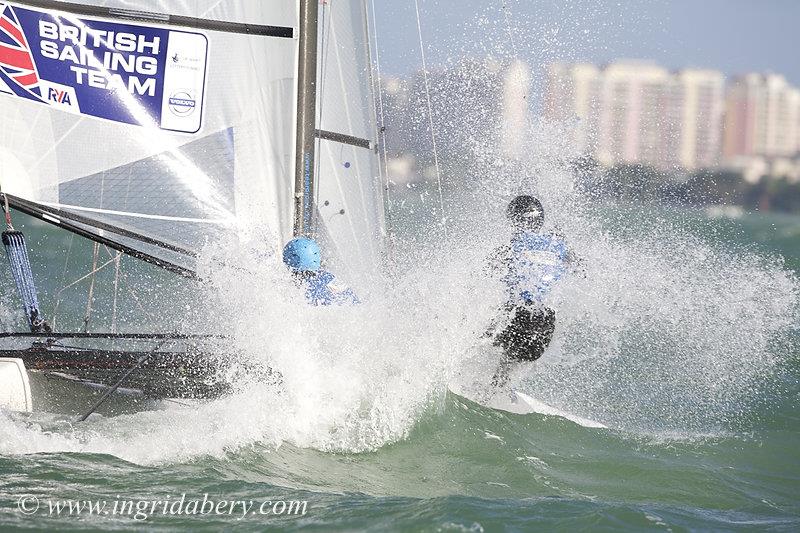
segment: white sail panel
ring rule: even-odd
[[[172,35],[202,34],[208,42],[202,103],[196,94],[185,99],[176,89],[176,100],[164,99],[164,112],[189,113],[193,100],[202,105],[200,127],[195,133],[168,131],[155,121],[134,125],[73,112],[8,94],[0,94],[0,110],[5,118],[0,135],[0,181],[3,191],[191,250],[198,250],[204,242],[221,234],[260,225],[278,246],[290,234],[294,140],[297,48],[292,38],[171,27]],[[182,16],[297,28],[297,0],[267,3],[230,1],[117,1],[80,3],[173,14]],[[158,23],[118,20],[66,13],[53,14],[64,27],[112,22],[118,30],[134,34],[148,28],[166,28]],[[102,95],[131,110],[137,105],[125,91],[115,90]],[[0,2],[0,8],[20,19],[24,4]],[[200,59],[176,53],[167,60],[176,64]],[[16,83],[20,75],[6,69],[6,90]],[[40,43],[34,35],[27,39],[34,48]],[[105,105],[92,101],[83,105]]]
[[[335,140],[319,140],[317,154],[318,209],[321,223],[343,264],[349,267],[348,275],[359,278],[366,272],[358,272],[359,268],[372,269],[382,261],[384,248],[383,191],[377,164],[376,131],[366,6],[362,1],[332,1],[320,5],[318,41],[318,88],[317,123],[320,130],[346,135],[369,142],[369,148]]]

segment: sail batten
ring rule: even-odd
[[[374,143],[368,139],[361,138],[354,136],[341,133],[317,129],[314,134],[320,139],[332,141],[344,144],[352,145],[358,147],[369,149],[373,148]]]
[[[203,223],[225,226],[233,224],[232,217],[218,219],[212,219],[194,218],[165,215],[158,215],[134,212],[130,211],[118,211],[106,209],[92,208],[88,207],[62,204],[44,202],[43,205],[60,209],[62,209],[117,216],[176,222]]]

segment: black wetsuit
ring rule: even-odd
[[[556,312],[549,307],[533,305],[516,305],[509,303],[502,308],[503,315],[513,315],[507,326],[493,337],[493,345],[503,348],[505,354],[509,359],[517,361],[534,361],[540,358],[551,342],[555,328],[556,320]]]

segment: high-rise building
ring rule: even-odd
[[[719,164],[722,144],[722,128],[724,112],[724,103],[725,79],[721,72],[710,70],[692,70],[681,71],[678,76],[683,98],[682,104],[680,161],[682,166],[687,169],[715,167]]]
[[[675,81],[667,70],[652,63],[640,62],[622,62],[609,65],[602,72],[598,142],[596,156],[603,165],[642,163],[661,168],[676,166],[678,158],[678,142],[676,130],[679,125],[679,93]]]
[[[726,100],[726,116],[724,130],[724,156],[728,161],[738,157],[757,156],[770,158],[793,156],[800,150],[800,90],[789,85],[783,76],[772,74],[766,75],[751,73],[736,78],[728,88]]]
[[[705,70],[685,70],[675,74],[651,62],[635,61],[620,61],[601,69],[587,64],[553,64],[549,69],[545,105],[545,116],[554,120],[575,122],[572,128],[576,148],[579,153],[594,156],[602,165],[631,164],[644,164],[664,169],[682,168],[691,169],[715,165],[719,159],[720,135],[724,97],[724,78],[720,72]]]
[[[575,148],[579,154],[594,154],[597,147],[597,141],[599,109],[600,71],[595,65],[583,63],[574,64],[554,63],[549,66],[545,92],[544,111],[546,117],[551,120],[569,124]]]

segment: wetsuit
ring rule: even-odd
[[[305,295],[308,301],[313,305],[319,305],[323,306],[332,305],[358,304],[360,301],[352,289],[337,283],[334,275],[331,272],[321,269],[315,272],[307,272],[302,274],[302,279],[305,286]]]
[[[500,251],[500,258],[505,265],[506,272],[502,279],[508,289],[508,299],[503,308],[503,313],[511,318],[506,328],[494,335],[493,344],[502,347],[509,360],[522,361],[534,361],[541,357],[551,342],[555,328],[556,312],[543,304],[544,298],[551,291],[553,284],[566,274],[570,257],[566,243],[562,237],[551,234],[528,231],[520,231],[513,236],[511,243]]]

